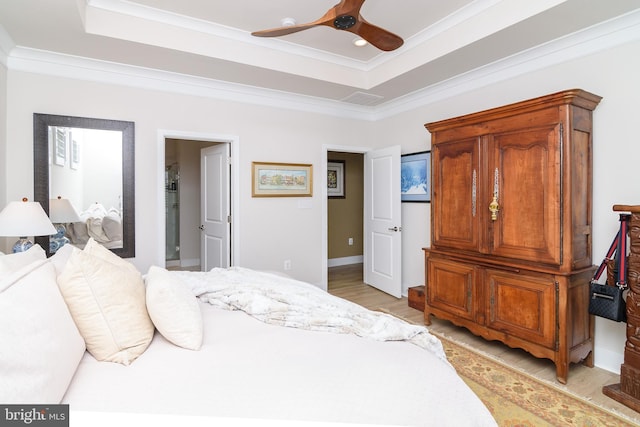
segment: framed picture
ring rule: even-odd
[[[345,198],[345,176],[344,174],[345,160],[328,160],[327,167],[327,193],[329,198]]]
[[[275,163],[262,162],[252,162],[252,197],[312,197],[312,164]]]
[[[431,152],[429,151],[401,155],[401,202],[430,202],[431,188]]]

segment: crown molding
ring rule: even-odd
[[[7,36],[0,25],[0,57],[4,53],[6,57],[5,64],[8,69],[73,79],[91,81],[157,91],[171,92],[269,107],[302,111],[358,120],[374,121],[386,118],[479,88],[573,59],[581,57],[640,39],[640,10],[633,12],[535,48],[520,53],[393,100],[374,106],[363,106],[274,90],[134,66],[22,47],[13,47],[7,55],[4,50],[11,44],[4,40]]]
[[[508,80],[522,75],[628,43],[640,40],[640,9],[633,12],[531,49],[519,53],[471,71],[379,105],[371,108],[374,110],[372,120],[379,120],[421,107],[502,81]]]
[[[18,46],[9,55],[7,68],[11,70],[48,75],[77,80],[90,81],[156,91],[178,93],[182,94],[271,107],[305,111],[322,114],[364,120],[371,120],[371,112],[369,108],[315,97],[239,84],[147,68],[28,48]]]

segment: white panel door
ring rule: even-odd
[[[201,149],[201,270],[208,271],[216,267],[230,267],[230,213],[229,180],[230,170],[228,150],[229,144],[220,144]]]
[[[400,145],[365,153],[365,162],[364,171],[365,175],[364,214],[365,253],[364,268],[364,282],[398,298],[401,298],[401,248],[402,244],[401,235],[401,209],[400,160],[401,154]]]

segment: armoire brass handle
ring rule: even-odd
[[[489,210],[491,213],[491,220],[496,222],[497,218],[497,214],[499,210],[499,205],[496,197],[495,194],[489,206]]]

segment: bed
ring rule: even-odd
[[[128,263],[90,241],[82,251],[66,245],[51,258],[43,260],[44,251],[32,248],[20,257],[15,254],[0,257],[0,310],[2,350],[0,354],[1,403],[68,403],[73,425],[127,425],[150,422],[159,425],[337,425],[345,424],[380,425],[496,426],[488,410],[466,385],[447,361],[440,342],[423,328],[330,295],[309,284],[275,274],[236,267],[205,272],[172,272],[154,266],[143,276]]]
[[[90,238],[108,248],[121,248],[123,244],[123,231],[121,210],[112,207],[108,210],[101,204],[96,202],[92,204],[79,214],[81,221],[67,224],[65,238],[66,236],[75,247],[82,247],[88,242]]]

